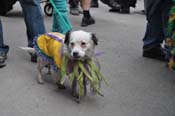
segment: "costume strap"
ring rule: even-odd
[[[46,35],[60,42],[64,42],[62,41],[64,40],[55,35],[51,33],[47,33]]]

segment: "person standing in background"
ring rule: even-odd
[[[94,19],[91,15],[90,10],[91,0],[79,0],[79,1],[81,5],[80,5],[83,11],[83,16],[81,24],[82,27],[85,27],[89,25],[95,24],[95,20]],[[70,13],[73,15],[80,15],[78,14],[82,11],[79,10],[79,4],[77,0],[71,0],[69,1],[70,5]]]
[[[146,30],[145,34],[143,38],[143,54],[142,52],[143,57],[151,58],[163,61],[167,60],[165,59],[166,55],[164,51],[164,50],[161,45],[164,40],[165,40],[166,36],[167,24],[169,16],[169,11],[171,7],[172,3],[172,1],[170,0],[144,0],[145,12],[146,12],[147,24]]]
[[[95,24],[95,20],[94,19],[91,15],[90,12],[90,8],[91,0],[80,0],[82,9],[83,9],[83,16],[81,24],[82,27],[85,27],[89,25]]]
[[[24,19],[26,26],[27,31],[28,45],[29,47],[33,47],[33,41],[34,37],[40,35],[38,34],[42,34],[46,32],[44,24],[44,21],[43,16],[41,11],[40,2],[39,0],[17,0],[19,1],[22,8]],[[4,44],[3,37],[3,33],[1,21],[0,19],[0,67],[2,67],[6,66],[6,64],[5,62],[7,58],[7,54],[9,50],[9,46]],[[36,54],[31,54],[31,60],[32,62],[36,62],[37,58]]]

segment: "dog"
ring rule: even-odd
[[[39,84],[43,84],[44,82],[42,78],[42,70],[46,65],[50,67],[51,65],[51,74],[54,81],[56,83],[59,85],[59,88],[64,88],[64,85],[60,84],[60,80],[59,80],[61,75],[60,71],[61,65],[60,66],[60,61],[54,60],[52,62],[49,58],[54,59],[54,58],[57,59],[57,57],[61,57],[60,58],[65,55],[66,55],[69,60],[73,62],[76,61],[87,62],[85,61],[89,59],[93,60],[92,59],[98,64],[99,67],[99,63],[95,56],[95,48],[98,44],[98,40],[95,34],[81,30],[77,30],[79,31],[69,31],[64,35],[61,34],[56,32],[53,32],[46,34],[41,35],[34,40],[34,48],[25,47],[21,47],[21,49],[23,49],[27,51],[31,54],[37,53],[37,62],[38,78],[38,82]],[[73,80],[72,89],[72,95],[75,97],[77,97],[77,83],[75,79]],[[45,53],[44,54],[47,54],[45,59],[44,57],[42,49]],[[53,53],[48,52],[53,52],[57,54],[55,56]],[[84,82],[84,84],[87,85],[87,82]],[[86,93],[86,86],[84,88]],[[54,41],[55,39],[56,41],[56,42]],[[55,45],[55,46],[53,45],[54,43]],[[48,59],[47,58],[48,57],[49,57]],[[56,66],[56,70],[55,68]]]

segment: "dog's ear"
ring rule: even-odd
[[[69,43],[71,31],[69,31],[65,34],[65,38],[64,43],[68,45]]]
[[[96,46],[97,44],[98,46],[98,39],[94,33],[92,33],[92,40]]]

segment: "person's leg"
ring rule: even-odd
[[[153,48],[153,47],[161,44],[164,40],[166,36],[168,17],[169,17],[169,11],[171,4],[165,0],[165,2],[161,2],[157,8],[158,8],[151,17],[148,17],[147,26],[145,35],[143,39],[144,46],[143,47],[144,49],[148,49]]]
[[[91,7],[98,8],[99,7],[98,0],[91,0]]]
[[[70,7],[77,8],[79,4],[78,2],[80,1],[77,0],[69,0]]]
[[[27,30],[28,44],[29,47],[33,47],[33,41],[34,37],[35,37],[46,32],[44,24],[44,20],[41,9],[40,5],[40,1],[38,0],[19,0],[20,2],[20,4],[22,8],[25,22]]]
[[[109,5],[107,5],[111,7],[112,8],[108,10],[111,12],[120,12],[121,6],[120,5],[120,1],[118,0],[109,0]]]
[[[157,17],[157,19],[155,16],[155,18],[148,21],[147,24],[145,35],[143,39],[143,44],[144,42],[143,49],[143,54],[141,54],[145,57],[156,59],[160,60],[165,61],[165,54],[161,46],[161,44],[163,41],[165,36],[164,36],[162,24],[161,19],[161,17]]]
[[[90,10],[90,6],[91,0],[80,0],[83,11],[83,20],[82,18],[81,26],[84,27],[90,25],[95,24],[95,20],[91,17]]]
[[[24,17],[24,19],[26,26],[27,30],[28,44],[29,47],[33,47],[33,39],[37,36],[41,34],[46,33],[45,27],[44,24],[44,20],[41,9],[40,5],[40,1],[38,0],[19,0],[20,4],[21,5]],[[36,62],[37,60],[37,55],[35,54],[31,54],[31,60],[32,62]]]
[[[126,13],[126,14],[130,13],[130,4],[129,0],[121,0],[120,3],[121,9],[121,13]]]
[[[160,60],[166,60],[165,58],[165,54],[162,48],[161,49],[161,44],[164,40],[166,37],[166,29],[169,13],[169,9],[170,7],[167,3],[161,2],[157,8],[158,8],[154,13],[152,16],[148,17],[147,27],[146,30],[145,35],[143,39],[143,44],[144,42],[143,49],[143,56],[145,57],[154,58]]]
[[[77,0],[69,0],[70,8],[70,14],[75,15],[79,15],[80,14],[79,5],[79,1]]]
[[[7,54],[9,50],[9,47],[6,45],[4,45],[3,37],[3,33],[1,20],[0,18],[0,68],[4,67],[6,64],[5,63],[6,57],[7,59]]]
[[[163,28],[162,24],[161,13],[159,13],[153,16],[149,19],[148,18],[147,25],[145,35],[143,39],[143,44],[144,42],[143,49],[145,50],[150,49],[156,46],[161,46],[159,45],[163,42],[164,38]]]
[[[54,0],[54,4],[56,5],[58,11],[59,11],[59,14],[58,13],[58,12],[55,11],[53,13],[53,18],[52,31],[55,32],[59,32],[64,34],[68,31],[71,30],[72,27],[68,16],[67,1],[65,0]],[[60,16],[58,15],[61,15],[62,18],[60,18]]]

